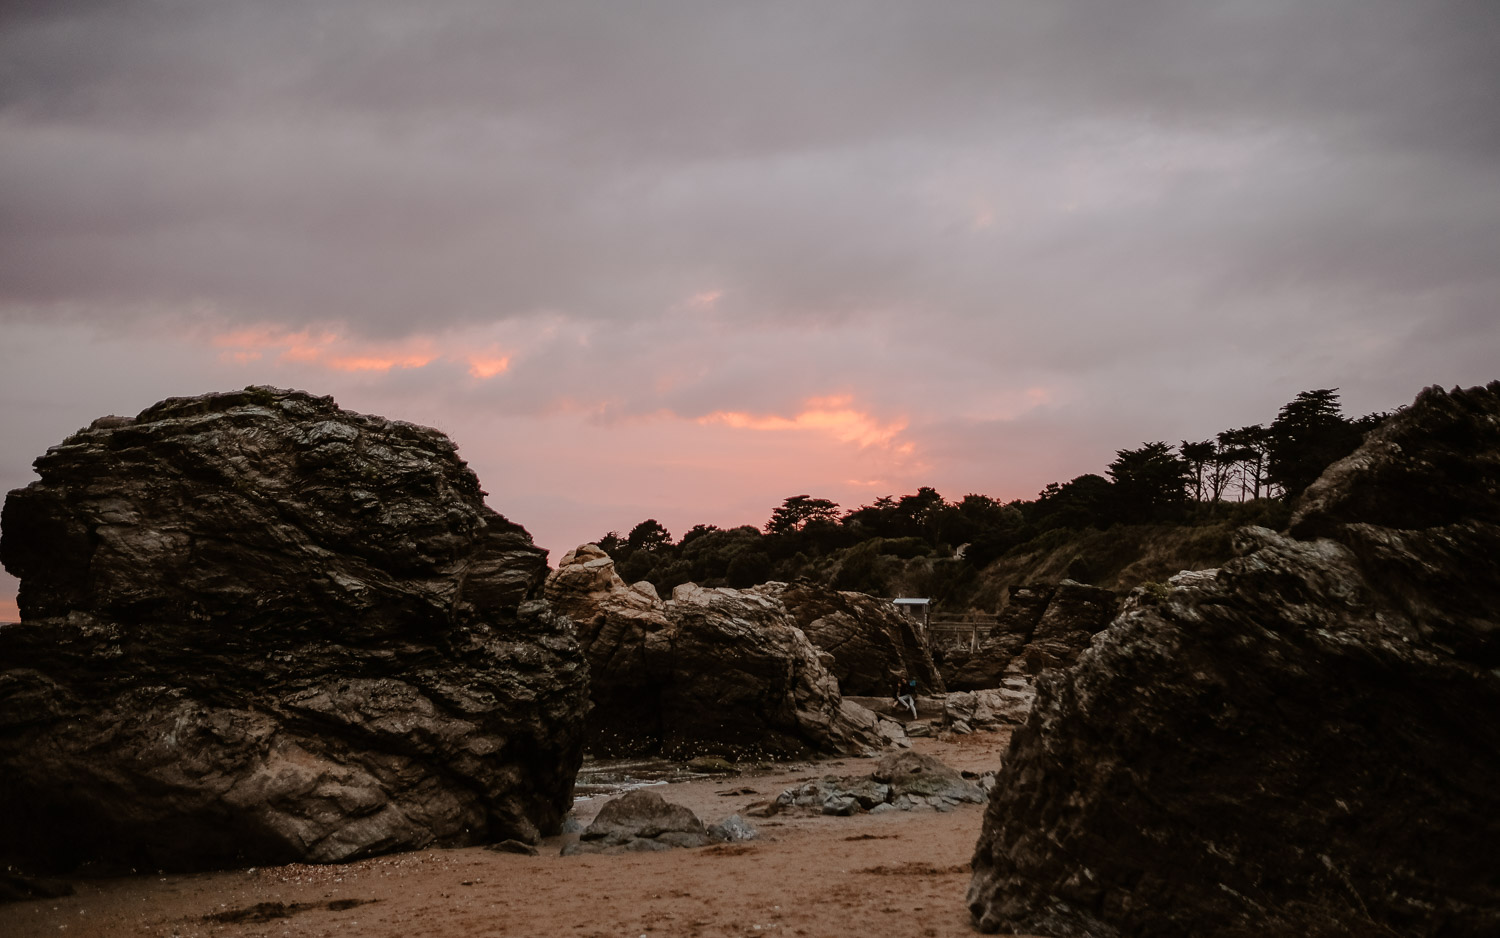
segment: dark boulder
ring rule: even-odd
[[[944,693],[944,682],[934,663],[928,643],[915,620],[899,612],[890,601],[858,592],[838,591],[801,581],[793,585],[765,584],[756,590],[780,598],[812,643],[832,656],[830,668],[845,695],[888,696],[900,678],[915,677],[923,694]]]
[[[656,792],[642,787],[604,803],[596,817],[581,834],[579,842],[564,847],[563,855],[656,851],[678,848],[705,846],[714,840],[701,820],[687,807],[666,801]]]
[[[570,804],[587,704],[585,663],[567,622],[539,599],[547,564],[527,533],[485,506],[478,480],[439,431],[340,410],[330,399],[265,387],[166,401],[131,418],[104,418],[52,448],[34,463],[41,480],[8,494],[0,556],[20,581],[21,624],[0,628],[0,841],[7,860],[38,866],[95,860],[179,870],[249,863],[338,861],[393,850],[517,839],[532,841],[557,829]]]
[[[1237,534],[1236,556],[1217,573],[1170,590],[1136,590],[1121,615],[1070,670],[1044,673],[1030,720],[1014,738],[987,810],[967,901],[980,929],[1064,936],[1371,936],[1486,936],[1500,934],[1500,886],[1494,847],[1500,836],[1500,651],[1500,386],[1499,382],[1467,391],[1428,389],[1307,490],[1287,535],[1252,527]]]
[[[883,745],[873,713],[843,700],[837,682],[826,667],[825,655],[810,643],[780,600],[754,590],[705,589],[689,583],[675,588],[672,600],[663,602],[647,582],[628,587],[616,574],[613,561],[595,545],[584,545],[565,555],[546,585],[549,602],[572,618],[591,667],[591,692],[595,706],[590,722],[589,747],[597,756],[657,753],[682,760],[709,753],[737,758],[794,758],[816,753],[858,752]]]

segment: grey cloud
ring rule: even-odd
[[[1353,356],[1339,346],[1360,330],[1408,328],[1445,347],[1500,354],[1495,338],[1474,337],[1474,312],[1497,294],[1491,247],[1500,239],[1500,8],[1483,2],[1188,2],[621,4],[116,2],[6,5],[0,30],[0,318],[132,318],[299,323],[346,320],[361,336],[388,337],[550,312],[598,326],[594,348],[555,343],[518,362],[502,384],[470,392],[515,412],[543,412],[571,394],[609,402],[604,415],[747,409],[787,412],[805,397],[848,386],[889,412],[958,396],[988,380],[1100,386],[1122,360],[1165,370],[1210,353],[1283,369],[1290,381]],[[723,290],[713,312],[686,319],[673,310],[700,290]],[[863,365],[919,361],[925,383],[892,369],[868,378]],[[401,381],[438,381],[437,368]]]
[[[1439,128],[1438,140],[1494,141],[1492,109],[1500,75],[1493,56],[1500,14],[1491,4],[1459,0],[1418,5],[1390,0],[1323,2],[1215,0],[1065,0],[1034,4],[869,2],[708,4],[684,0],[628,4],[453,2],[415,6],[364,2],[221,4],[125,0],[97,4],[35,5],[6,23],[4,98],[9,107],[32,116],[183,120],[244,119],[269,102],[384,114],[444,110],[528,115],[540,124],[570,121],[582,134],[688,151],[741,153],[963,126],[976,118],[1001,116],[1009,104],[1106,112],[1127,108],[1158,119],[1277,119],[1332,115],[1426,138],[1424,128]]]

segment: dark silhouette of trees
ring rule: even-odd
[[[915,494],[903,496],[899,499],[889,496],[881,496],[873,504],[854,509],[844,516],[843,523],[859,531],[862,535],[888,538],[921,537],[935,543],[944,511],[948,506],[933,487],[919,487]]]
[[[775,509],[765,526],[765,533],[775,535],[789,534],[801,530],[808,524],[819,521],[828,522],[836,522],[839,517],[837,504],[827,499],[814,498],[804,494],[786,498],[781,506]]]
[[[627,536],[626,545],[633,551],[656,551],[671,544],[671,536],[667,529],[654,519],[648,519],[634,526]]]
[[[946,503],[933,487],[919,487],[918,493],[901,497],[896,503],[894,510],[895,537],[921,537],[931,542],[936,540],[939,523]]]
[[[772,570],[772,561],[766,553],[755,551],[749,551],[732,556],[726,567],[725,576],[728,586],[738,589],[746,588],[766,581],[770,578]]]
[[[1302,392],[1282,407],[1269,429],[1268,464],[1267,479],[1282,488],[1286,497],[1293,498],[1301,494],[1327,466],[1351,452],[1359,445],[1363,431],[1342,415],[1336,388]]]
[[[1246,519],[1254,523],[1286,523],[1263,499],[1274,494],[1295,497],[1332,462],[1356,448],[1365,431],[1385,420],[1385,413],[1349,420],[1340,413],[1336,388],[1303,392],[1281,409],[1273,423],[1221,431],[1213,440],[1183,441],[1176,450],[1161,441],[1117,451],[1104,476],[1090,473],[1044,487],[1035,500],[1004,503],[974,492],[951,504],[928,485],[906,496],[885,496],[840,515],[838,503],[804,494],[787,497],[762,528],[746,525],[725,530],[710,524],[696,524],[674,545],[667,529],[654,518],[639,523],[624,537],[612,530],[599,541],[627,582],[648,579],[663,596],[683,582],[744,587],[775,578],[822,577],[837,588],[873,591],[920,582],[933,589],[973,580],[979,569],[1044,535],[1063,530],[1105,530],[1113,525],[1181,521],[1190,500],[1207,507],[1192,516],[1201,523],[1214,516]],[[1242,505],[1218,507],[1236,487]]]
[[[857,531],[863,537],[878,537],[895,536],[896,502],[894,496],[881,496],[871,504],[850,511],[843,517],[843,524]]]
[[[1166,442],[1152,442],[1133,450],[1119,450],[1107,470],[1113,482],[1112,498],[1118,519],[1135,522],[1160,519],[1171,515],[1186,502],[1189,467],[1187,462],[1175,454]]]
[[[1225,493],[1236,474],[1236,462],[1232,453],[1222,448],[1217,448],[1209,464],[1205,482],[1206,490],[1206,499],[1211,506],[1223,500]]]
[[[700,537],[712,533],[721,531],[720,527],[709,524],[697,524],[692,527],[682,538],[678,545],[680,547],[685,547],[690,543]]]
[[[1035,502],[1021,506],[1021,510],[1038,532],[1060,528],[1083,529],[1089,527],[1106,527],[1113,519],[1113,491],[1111,482],[1096,474],[1083,474],[1064,484],[1048,483]]]
[[[1182,441],[1179,448],[1180,456],[1187,464],[1189,474],[1193,481],[1193,498],[1200,501],[1205,500],[1204,476],[1205,468],[1218,456],[1218,451],[1213,441],[1190,442]]]
[[[943,506],[938,519],[937,532],[941,542],[953,545],[970,543],[987,533],[998,529],[1019,527],[1025,520],[1015,508],[1006,506],[987,496],[971,493],[956,503]]]
[[[963,537],[954,539],[953,543],[967,543],[963,558],[972,566],[983,567],[1014,547],[1029,539],[1031,531],[1021,510],[1016,504],[1001,505],[988,497],[980,495],[969,495],[954,508],[953,514],[965,524]]]
[[[1259,499],[1267,485],[1266,473],[1268,465],[1269,443],[1269,431],[1262,425],[1256,424],[1240,428],[1220,432],[1217,437],[1220,449],[1220,456],[1227,461],[1231,468],[1231,479],[1239,483],[1241,502],[1248,495],[1253,499]]]

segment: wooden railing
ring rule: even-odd
[[[979,644],[993,633],[997,625],[998,617],[994,615],[973,614],[965,615],[933,615],[927,625],[929,643],[953,643],[967,639],[971,650],[976,650]]]

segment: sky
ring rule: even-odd
[[[0,492],[32,482],[31,460],[98,416],[136,413],[160,399],[263,384],[332,395],[345,408],[435,426],[452,436],[498,509],[553,553],[654,517],[678,537],[694,524],[762,524],[786,496],[811,493],[850,508],[930,484],[946,497],[1033,498],[1046,483],[1104,470],[1118,449],[1270,421],[1298,391],[1337,387],[1350,415],[1397,408],[1430,384],[1469,386],[1500,378],[1500,8],[1493,0],[986,0],[982,2],[520,2],[11,0],[0,6]],[[0,621],[15,617],[13,577],[0,576]]]

